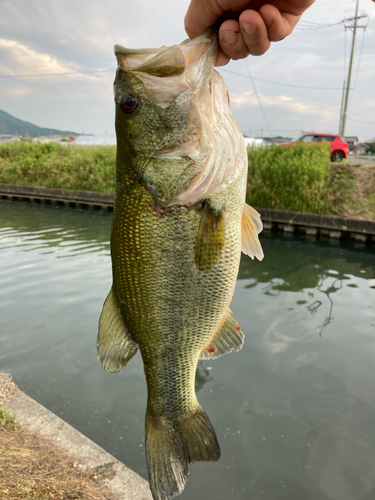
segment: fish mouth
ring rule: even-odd
[[[162,77],[170,77],[182,75],[186,70],[193,65],[208,52],[215,53],[211,57],[214,62],[218,50],[217,35],[217,30],[212,27],[207,30],[204,34],[192,39],[186,39],[178,45],[167,46],[158,48],[153,48],[133,49],[124,47],[120,45],[115,45],[114,50],[119,66],[125,71],[146,73],[150,75]]]

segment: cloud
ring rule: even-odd
[[[65,63],[46,53],[42,53],[32,49],[28,46],[17,41],[2,38],[0,41],[0,50],[1,54],[0,63],[0,69],[1,73],[10,75],[15,74],[27,74],[50,73],[59,73],[77,70],[77,66]]]
[[[16,0],[0,3],[0,74],[59,73],[81,70],[113,69],[113,73],[22,79],[0,78],[0,108],[25,120],[50,127],[101,133],[113,127],[113,111],[112,84],[115,67],[113,48],[115,43],[134,48],[151,47],[178,43],[186,37],[183,26],[183,19],[190,0],[161,0],[154,2],[147,0],[113,0],[98,2],[90,0],[66,0],[62,1],[40,0]],[[318,31],[298,30],[281,42],[272,44],[271,49],[261,57],[248,57],[248,64],[254,77],[308,87],[335,87],[339,90],[325,91],[281,86],[270,83],[255,81],[265,113],[272,127],[290,129],[311,128],[336,130],[341,101],[341,88],[347,73],[344,69],[344,53],[345,32],[342,24]],[[360,67],[355,91],[351,95],[349,115],[356,119],[371,121],[375,111],[372,99],[375,75],[373,60],[375,3],[361,0],[360,11],[364,8],[369,15],[369,25],[365,34]],[[264,120],[249,80],[223,72],[231,95],[233,111],[243,129],[264,127]],[[352,0],[324,0],[313,5],[301,18],[308,23],[333,24],[354,16],[355,4]],[[230,63],[228,69],[246,74],[243,60]],[[353,77],[354,81],[362,38],[359,32],[357,39]],[[346,69],[350,51],[351,31],[346,34]],[[348,122],[348,134],[355,135],[359,122]],[[363,124],[364,136],[370,135]]]
[[[30,88],[22,86],[18,87],[11,87],[4,90],[4,94],[10,99],[12,100],[19,101],[24,100],[22,99],[31,94],[32,94],[32,90]]]
[[[38,100],[58,100],[67,99],[74,100],[85,99],[90,95],[97,95],[108,91],[113,75],[109,73],[97,73],[91,74],[79,73],[82,69],[76,64],[64,61],[50,54],[38,51],[26,45],[16,41],[2,38],[0,42],[0,74],[11,77],[15,75],[34,75],[27,78],[1,78],[2,92],[10,98],[18,100],[23,96],[25,97],[34,94]],[[96,86],[95,91],[89,84]],[[105,82],[105,88],[102,87]]]
[[[288,96],[281,95],[277,96],[273,96],[261,94],[258,93],[259,98],[262,106],[270,108],[271,107],[278,108],[303,115],[316,115],[320,117],[331,117],[333,113],[337,112],[336,106],[324,107],[315,102],[308,101],[304,101]],[[232,107],[236,108],[251,107],[258,107],[259,105],[258,100],[254,92],[248,91],[244,92],[231,94],[230,98]]]

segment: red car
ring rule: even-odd
[[[331,149],[331,160],[335,162],[341,161],[345,158],[348,158],[349,152],[349,148],[347,143],[342,140],[339,134],[319,133],[305,133],[293,142],[284,144],[294,144],[299,141],[304,142],[308,144],[313,143],[320,144],[324,141],[329,142]]]

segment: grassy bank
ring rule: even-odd
[[[348,201],[355,182],[342,168],[331,168],[330,155],[330,148],[327,143],[317,148],[315,144],[308,145],[301,142],[293,146],[272,145],[264,148],[250,149],[248,153],[249,163],[249,171],[247,195],[248,203],[255,206],[286,210],[325,214],[339,213],[343,205]]]
[[[116,148],[106,146],[94,148],[66,146],[56,143],[34,143],[26,141],[22,141],[18,143],[7,143],[0,146],[0,183],[48,187],[49,188],[58,188],[97,191],[98,192],[113,192],[115,185],[115,162]]]
[[[253,206],[305,212],[375,219],[375,166],[368,165],[354,166],[346,163],[330,164],[329,145],[318,147],[301,143],[291,147],[275,146],[249,150],[249,174],[247,196],[247,202]],[[10,143],[0,146],[0,183],[95,191],[100,192],[113,192],[115,187],[115,162],[116,148],[107,146],[94,148],[67,146],[55,143],[42,144],[26,142]]]

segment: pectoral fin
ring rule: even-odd
[[[97,356],[100,363],[105,370],[114,373],[120,372],[131,358],[137,353],[137,347],[127,331],[123,320],[117,307],[113,290],[111,289],[104,303],[99,322],[99,330],[97,340]]]
[[[201,359],[209,359],[207,358],[215,359],[220,356],[233,351],[234,350],[238,352],[241,348],[244,342],[244,335],[236,320],[231,315],[231,311],[228,309],[228,315],[224,323],[217,333],[213,337],[208,345],[201,351],[200,356]]]
[[[250,206],[245,204],[243,209],[241,233],[241,248],[242,252],[254,259],[256,256],[258,260],[262,260],[264,256],[263,252],[258,236],[258,234],[262,231],[263,227],[260,217],[259,213]]]
[[[201,270],[207,270],[211,268],[217,263],[224,248],[225,242],[225,219],[223,209],[215,209],[208,200],[206,200],[201,219],[197,237],[195,253],[195,260],[197,268]]]

